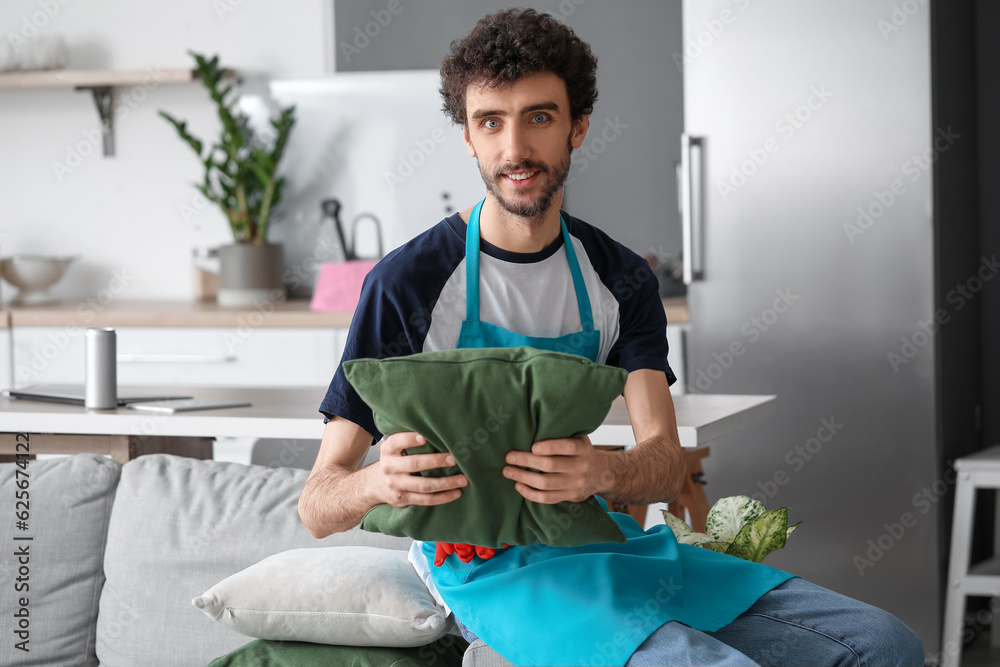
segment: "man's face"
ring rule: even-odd
[[[470,155],[477,158],[482,177],[489,191],[508,212],[526,218],[537,218],[546,212],[565,181],[570,167],[570,150],[581,146],[586,134],[589,118],[585,116],[576,123],[572,123],[568,95],[564,81],[550,71],[523,77],[507,88],[492,88],[477,84],[469,85],[466,97],[467,123],[463,134]]]

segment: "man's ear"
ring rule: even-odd
[[[571,132],[571,144],[574,149],[581,147],[586,137],[589,127],[589,115],[585,115],[573,122],[573,128]]]
[[[477,156],[475,149],[471,141],[470,135],[468,130],[468,126],[467,124],[463,126],[463,139],[466,145],[468,153],[470,157],[476,158]]]

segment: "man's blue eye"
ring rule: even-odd
[[[543,114],[535,114],[537,115],[533,116],[533,121],[537,123],[543,123],[547,120],[547,116]]]
[[[488,120],[484,121],[484,126],[491,129],[497,127],[499,122],[495,119],[486,119]]]

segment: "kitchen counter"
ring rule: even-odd
[[[297,299],[278,303],[265,302],[258,306],[244,307],[223,307],[211,302],[138,300],[134,301],[118,300],[103,304],[95,300],[64,302],[35,306],[14,306],[7,304],[0,306],[0,328],[14,326],[47,326],[188,327],[238,327],[242,326],[347,328],[350,324],[353,312],[318,312],[309,310],[309,300]],[[688,309],[685,297],[675,297],[662,300],[668,321],[673,324],[688,323]]]

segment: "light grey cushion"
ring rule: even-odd
[[[104,565],[107,579],[100,601],[100,613],[97,630],[98,658],[107,667],[133,667],[137,665],[203,665],[247,643],[246,637],[209,619],[191,604],[191,600],[229,576],[273,554],[295,548],[348,545],[361,545],[407,549],[412,541],[353,529],[318,541],[310,536],[298,517],[297,502],[308,473],[301,469],[273,468],[161,455],[140,456],[124,466],[111,519]]]
[[[0,522],[0,542],[3,552],[0,562],[0,627],[4,628],[0,649],[0,665],[97,665],[95,650],[95,630],[98,602],[104,578],[102,566],[108,523],[121,466],[111,459],[93,454],[79,454],[61,458],[27,462],[27,477],[15,475],[16,463],[0,463],[0,497],[6,514]],[[13,625],[21,597],[28,598],[28,652],[17,651]],[[15,529],[15,490],[28,492],[28,530]],[[21,564],[13,553],[23,547],[28,549],[26,572],[19,571]],[[16,489],[16,481],[28,479],[27,489]],[[29,535],[33,540],[14,540]],[[16,585],[29,587],[18,592]]]
[[[490,648],[481,639],[476,639],[469,647],[466,651],[463,657],[463,667],[515,667],[511,663]]]
[[[452,624],[447,611],[439,607],[402,550],[359,546],[340,546],[289,550],[269,557],[227,578],[191,602],[213,620],[253,638],[363,647],[415,647],[429,644],[446,634]]]

